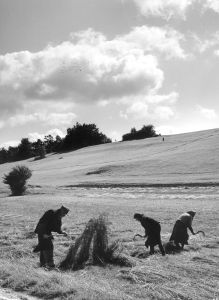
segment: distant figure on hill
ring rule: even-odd
[[[42,217],[40,219],[36,227],[35,231],[38,235],[38,245],[34,248],[33,252],[40,252],[40,266],[42,267],[53,268],[55,267],[53,256],[53,244],[52,240],[54,239],[52,233],[52,232],[56,232],[60,234],[65,234],[63,235],[67,236],[67,234],[61,230],[62,223],[62,219],[69,211],[70,210],[63,206],[60,207],[62,208],[55,210],[50,210],[46,211]]]
[[[169,241],[174,241],[174,242],[178,249],[183,249],[184,245],[188,245],[188,241],[189,237],[187,230],[187,228],[190,230],[193,235],[195,235],[195,234],[192,227],[192,222],[196,212],[192,211],[189,211],[185,213],[181,214],[175,224]],[[181,243],[181,248],[180,246]]]
[[[160,231],[161,233],[161,228],[160,223],[153,219],[145,216],[144,214],[135,213],[134,215],[134,219],[135,219],[141,223],[145,230],[145,236],[143,237],[147,237],[147,240],[145,241],[145,245],[147,249],[149,245],[150,247],[150,254],[154,254],[154,246],[158,245],[162,255],[165,255],[165,253],[164,249],[162,245]],[[142,236],[137,234],[137,235],[142,237]]]
[[[164,136],[162,139],[163,143],[165,139],[164,140]]]

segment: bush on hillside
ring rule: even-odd
[[[13,196],[23,195],[26,190],[26,181],[32,176],[32,172],[31,171],[28,167],[24,166],[15,166],[9,173],[4,175],[3,179],[3,183],[8,184],[11,190]]]
[[[153,125],[149,125],[145,126],[145,125],[139,130],[137,130],[134,128],[131,129],[130,133],[128,133],[122,136],[122,141],[126,141],[140,139],[149,138],[158,136]]]

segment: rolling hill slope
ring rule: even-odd
[[[139,140],[100,145],[85,148],[72,152],[49,155],[44,159],[35,161],[32,159],[15,163],[9,163],[0,165],[0,176],[9,171],[15,165],[25,164],[33,171],[33,175],[29,182],[30,185],[51,186],[62,186],[82,184],[88,185],[92,184],[103,185],[120,184],[127,185],[138,184],[136,185],[159,184],[195,184],[212,183],[219,184],[219,129],[213,129],[204,131],[174,135],[166,136],[164,143],[161,137]],[[0,187],[6,186],[0,181]]]

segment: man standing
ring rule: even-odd
[[[56,232],[60,234],[65,234],[63,235],[67,236],[67,234],[61,230],[62,223],[62,219],[69,211],[70,210],[63,206],[60,207],[62,208],[55,210],[50,210],[46,211],[42,217],[40,219],[36,227],[35,231],[38,235],[38,244],[33,251],[36,252],[40,252],[40,266],[42,267],[53,268],[55,267],[53,256],[53,244],[52,240],[54,239],[52,235],[52,232]]]
[[[174,241],[175,245],[180,249],[180,247],[182,250],[185,244],[188,245],[188,240],[189,236],[187,231],[187,227],[190,230],[193,235],[195,234],[192,227],[192,222],[196,212],[192,211],[189,211],[185,213],[181,214],[175,224],[169,241]],[[179,244],[181,244],[181,247],[180,246]]]

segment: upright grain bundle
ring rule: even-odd
[[[127,266],[131,266],[135,263],[127,255],[121,254],[121,249],[119,252],[119,244],[117,241],[112,243],[111,245],[108,245],[108,234],[109,232],[108,227],[108,223],[105,215],[101,215],[96,219],[91,219],[87,224],[84,231],[81,236],[77,238],[75,242],[70,248],[68,253],[66,257],[60,264],[60,268],[64,270],[70,269],[75,270],[83,268],[88,261],[95,264],[103,265],[107,263],[123,265]]]
[[[100,215],[98,219],[96,221],[96,228],[93,241],[93,249],[92,253],[93,263],[96,264],[103,264],[105,259],[106,253],[108,246],[108,234],[107,221],[105,216],[104,215]]]

